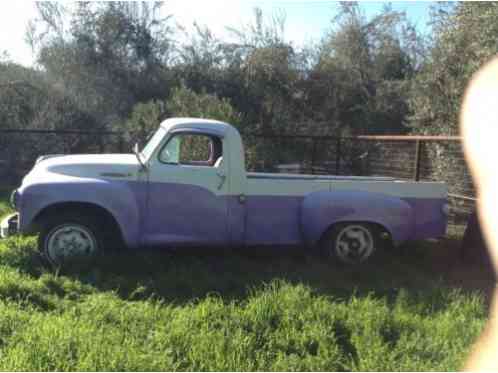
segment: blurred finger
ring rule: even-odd
[[[498,268],[498,145],[498,58],[496,58],[481,69],[472,80],[466,92],[461,113],[461,131],[463,136],[465,155],[470,167],[478,193],[478,202],[479,218],[496,272]]]

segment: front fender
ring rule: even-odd
[[[33,222],[40,212],[51,205],[70,202],[94,204],[107,210],[116,219],[124,238],[125,244],[129,247],[135,247],[139,245],[140,235],[141,207],[145,198],[145,193],[137,193],[136,185],[141,183],[88,179],[74,179],[65,181],[32,183],[22,188],[22,196],[20,209],[20,231],[29,232],[33,227]]]
[[[406,202],[398,198],[379,193],[374,193],[362,191],[352,191],[338,190],[336,191],[322,191],[309,194],[303,199],[301,218],[301,228],[305,242],[309,245],[315,245],[329,227],[335,223],[351,221],[368,222],[381,225],[389,231],[395,244],[409,239],[413,233],[415,226],[415,216],[411,206]]]

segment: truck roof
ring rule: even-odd
[[[227,123],[215,120],[199,118],[191,118],[186,117],[182,118],[171,118],[166,120],[161,123],[161,127],[170,132],[179,129],[188,129],[199,130],[205,132],[212,133],[224,137],[227,133],[233,131],[237,131],[234,127]]]

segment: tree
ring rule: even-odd
[[[232,106],[229,100],[225,98],[219,98],[215,95],[204,93],[199,94],[185,87],[180,87],[174,89],[170,98],[166,103],[166,111],[169,116],[178,117],[198,117],[223,121],[231,124],[241,129],[241,114],[236,111]]]
[[[37,3],[40,19],[30,26],[29,38],[38,54],[38,62],[43,69],[49,81],[60,91],[79,105],[81,110],[94,118],[96,129],[102,129],[127,117],[131,111],[136,102],[145,102],[155,98],[164,98],[168,96],[170,83],[166,68],[171,42],[169,37],[171,30],[167,20],[159,17],[160,3],[89,3],[83,2],[77,4],[72,12],[52,3]],[[67,19],[72,20],[67,28]]]
[[[139,143],[139,145],[144,145],[149,138],[157,129],[162,120],[166,119],[166,109],[164,101],[154,100],[145,103],[139,103],[135,105],[129,118],[122,124],[116,124],[116,130],[126,132],[127,139],[130,144]]]
[[[165,119],[169,117],[195,117],[211,119],[227,122],[240,128],[241,124],[241,115],[231,105],[228,99],[221,99],[214,95],[203,93],[199,94],[183,86],[173,89],[171,96],[167,101],[153,100],[146,103],[139,103],[135,106],[129,119],[122,124],[118,124],[116,128],[125,129],[132,142],[137,141],[144,144],[150,135],[156,131],[160,123]]]
[[[294,93],[298,79],[297,63],[298,55],[291,44],[284,41],[285,14],[281,13],[275,15],[266,21],[261,10],[255,7],[254,14],[254,22],[244,26],[240,30],[231,29],[237,41],[226,47],[233,55],[232,60],[240,61],[238,66],[243,85],[244,95],[241,100],[234,100],[234,105],[245,114],[248,122],[259,125],[256,129],[266,132],[285,131],[293,131],[293,124],[299,122],[299,111],[294,109],[296,105]]]
[[[358,4],[341,3],[341,10],[333,22],[332,29],[319,46],[318,60],[310,73],[308,96],[310,112],[318,122],[328,122],[331,130],[349,133],[389,133],[404,131],[404,121],[408,112],[407,101],[407,91],[408,83],[416,71],[409,51],[417,41],[415,30],[402,13],[392,11],[388,6],[378,15],[369,21],[363,13]]]
[[[433,8],[432,20],[434,34],[430,51],[422,71],[414,80],[409,102],[412,114],[409,119],[409,123],[417,133],[454,135],[458,133],[458,115],[464,91],[472,75],[486,62],[498,53],[498,4],[493,2],[487,3],[462,3],[447,4]]]

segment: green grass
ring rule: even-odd
[[[460,368],[472,343],[483,328],[486,317],[485,297],[479,293],[450,288],[444,276],[437,274],[431,261],[431,244],[408,247],[406,253],[380,257],[370,264],[356,268],[338,267],[317,258],[300,254],[244,255],[218,252],[208,255],[192,252],[185,254],[154,252],[116,254],[99,261],[91,271],[84,273],[54,273],[46,268],[35,249],[35,239],[15,237],[0,242],[0,370],[74,370],[83,371],[106,370],[405,370],[455,370]]]

